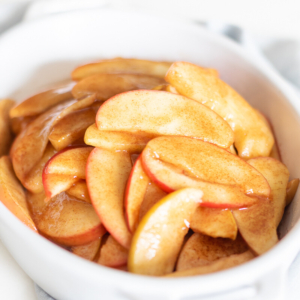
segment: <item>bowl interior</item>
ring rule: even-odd
[[[105,10],[78,12],[53,16],[40,20],[28,22],[11,30],[0,39],[0,97],[10,97],[19,101],[48,86],[70,77],[71,70],[80,64],[103,58],[124,57],[174,61],[187,61],[204,66],[218,69],[222,79],[231,85],[255,107],[268,117],[273,126],[283,160],[290,171],[291,178],[300,177],[300,139],[295,138],[300,135],[300,121],[294,96],[286,85],[270,70],[263,69],[253,61],[233,42],[206,31],[195,25],[178,23],[149,16]],[[9,216],[5,208],[0,205],[0,215],[3,219],[0,223],[0,233],[4,242],[24,269],[48,291],[54,295],[66,299],[80,299],[81,292],[70,292],[72,285],[64,287],[51,279],[52,283],[47,285],[38,272],[30,267],[17,247],[31,239],[43,249],[52,252],[54,248],[39,237],[32,237],[32,233],[25,230],[23,237],[19,232],[18,222]],[[281,238],[291,229],[299,219],[300,211],[299,192],[292,204],[288,207],[280,228]],[[82,269],[94,268],[89,263],[80,262]],[[44,260],[45,256],[37,254],[37,259]],[[40,250],[34,248],[29,248],[36,254]],[[220,283],[220,289],[226,287],[225,283]],[[9,227],[10,235],[4,232]],[[202,291],[206,291],[206,287],[202,287]],[[64,290],[68,290],[68,298]]]

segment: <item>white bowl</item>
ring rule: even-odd
[[[298,138],[300,131],[300,108],[295,95],[288,85],[271,69],[266,66],[262,67],[245,54],[242,49],[229,40],[206,31],[196,25],[178,23],[140,14],[101,10],[78,12],[52,16],[39,20],[25,23],[12,29],[0,39],[0,97],[12,97],[19,100],[45,86],[69,77],[71,70],[79,64],[101,58],[109,58],[118,56],[172,61],[183,60],[218,69],[222,78],[239,92],[254,106],[263,112],[272,121],[284,162],[290,170],[291,178],[300,177],[300,142]],[[188,278],[168,279],[139,276],[103,267],[84,260],[71,254],[31,231],[19,221],[0,203],[0,237],[18,263],[33,280],[49,293],[60,300],[125,299],[179,299],[216,294],[226,295],[231,299],[241,299],[246,296],[256,296],[260,299],[276,299],[282,292],[282,280],[288,267],[300,248],[300,225],[298,221],[300,213],[299,192],[295,200],[288,208],[280,228],[281,241],[267,253],[241,266],[213,274]]]

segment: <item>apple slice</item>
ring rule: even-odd
[[[15,136],[19,135],[31,122],[39,116],[40,115],[35,115],[37,116],[22,117],[14,118],[10,119],[10,123],[11,129]]]
[[[127,264],[128,256],[128,249],[127,249],[122,246],[110,235],[107,239],[105,243],[101,248],[100,252],[100,256],[98,262],[99,264],[110,267],[119,267],[123,266]]]
[[[57,243],[67,246],[77,246],[87,244],[103,236],[106,231],[101,222],[92,205],[78,200],[76,198],[68,196],[65,192],[53,197],[44,209],[41,215],[37,219],[36,224],[38,229],[43,235]]]
[[[30,215],[29,210],[27,206],[25,193],[22,187],[18,181],[14,173],[11,162],[8,156],[4,156],[0,158],[0,200],[15,216],[32,230],[37,231],[36,227]]]
[[[174,87],[172,85],[168,84],[162,84],[158,86],[157,86],[154,88],[152,89],[155,90],[170,92],[175,94],[179,94],[178,93]]]
[[[77,140],[81,137],[83,137],[85,132],[87,128],[95,122],[95,118],[96,114],[93,108],[88,108],[71,113],[58,122],[53,128],[49,136],[49,140],[55,149],[59,151],[63,149]]]
[[[140,222],[149,210],[159,201],[167,195],[167,193],[158,187],[154,182],[150,182],[148,186],[142,202],[140,207],[139,214],[139,222]]]
[[[126,219],[129,230],[133,233],[136,229],[139,221],[139,214],[140,208],[144,198],[148,185],[150,181],[149,178],[144,171],[142,167],[141,160],[142,159],[138,158],[133,167],[129,176],[127,183],[125,194],[125,201]]]
[[[214,111],[228,122],[234,132],[235,140],[235,147],[237,148],[239,156],[246,158],[251,158],[261,156],[269,156],[274,143],[274,139],[270,129],[252,107],[232,88],[220,79],[209,72],[205,69],[187,62],[176,62],[170,68],[165,78],[167,82],[174,86],[179,93],[185,96],[195,100],[205,105]]]
[[[81,181],[78,181],[70,188],[66,191],[67,194],[88,203],[91,203],[90,197],[89,195],[87,186],[85,181],[83,180],[79,180]]]
[[[51,89],[35,95],[27,99],[16,106],[10,111],[10,117],[13,118],[20,117],[33,116],[44,112],[50,108],[64,101],[72,99],[72,95],[71,91],[75,83],[71,82],[56,88]]]
[[[45,150],[48,143],[48,137],[54,123],[56,119],[66,107],[70,106],[73,102],[69,101],[53,107],[38,117],[28,125],[24,131],[16,138],[11,148],[10,155],[12,158],[13,165],[16,175],[23,184],[26,177],[35,165],[39,162],[43,155]]]
[[[72,73],[72,79],[77,81],[89,76],[96,74],[120,74],[124,73],[131,74],[141,74],[159,77],[163,79],[167,71],[171,64],[170,62],[159,62],[137,59],[132,59],[116,58],[114,59],[110,59],[104,60],[97,62],[84,65],[76,68]]]
[[[173,272],[173,273],[166,275],[166,277],[176,277],[193,276],[207,274],[227,269],[237,266],[250,260],[254,258],[255,257],[252,252],[249,250],[245,252],[244,253],[231,255],[232,256],[222,258],[215,261],[208,265],[205,265],[182,271]]]
[[[44,200],[46,200],[46,196],[44,191],[43,191],[40,193],[32,193],[28,191],[27,191],[26,195],[26,199],[28,207],[34,223],[37,223],[40,217],[43,213],[48,203]]]
[[[294,198],[298,188],[299,184],[299,180],[298,178],[290,181],[287,186],[286,193],[286,206],[290,204]]]
[[[11,145],[13,138],[9,123],[9,112],[11,108],[15,105],[15,101],[8,99],[4,99],[0,100],[0,134],[1,138],[0,149],[0,157],[9,153],[9,149]]]
[[[102,148],[109,150],[123,150],[127,151],[131,153],[140,153],[145,147],[148,141],[154,137],[151,135],[140,134],[142,135],[125,132],[103,131],[97,128],[95,124],[93,124],[86,130],[84,138],[85,143],[92,146]]]
[[[97,213],[101,219],[108,232],[125,248],[129,248],[131,241],[131,235],[128,229],[125,219],[123,202],[126,185],[132,166],[130,156],[127,152],[123,151],[116,152],[105,150],[106,149],[95,148],[91,153],[88,159],[86,169],[86,179],[89,192],[92,203]]]
[[[164,81],[163,79],[156,77],[147,75],[135,74],[96,74],[83,79],[76,84],[72,89],[72,93],[75,98],[79,99],[88,95],[96,94],[97,100],[104,101],[120,93],[133,90],[146,89],[151,89],[156,86],[163,83]]]
[[[200,203],[203,193],[200,189],[187,188],[172,193],[162,199],[149,210],[139,225],[133,237],[128,260],[128,270],[133,273],[147,275],[151,275],[158,276],[167,274],[173,271],[175,264],[185,236],[188,231],[190,219],[196,208]]]
[[[115,96],[104,103],[100,108],[96,117],[96,124],[98,129],[108,131],[118,131],[136,133],[140,134],[144,133],[156,136],[165,135],[175,135],[188,136],[217,144],[221,147],[228,148],[233,144],[233,132],[227,122],[225,121],[211,110],[203,105],[183,96],[162,91],[148,90],[140,90],[136,91],[126,92]]]
[[[93,149],[92,147],[71,147],[63,150],[52,157],[47,163],[43,171],[43,183],[46,194],[49,199],[64,191],[68,189],[75,183],[81,179],[85,179],[86,177],[85,173],[86,163],[89,155]]]
[[[181,271],[190,269],[206,265],[221,258],[230,256],[230,255],[243,253],[247,251],[248,247],[244,240],[239,235],[235,241],[228,239],[218,238],[214,238],[198,233],[194,233],[188,240],[185,244],[179,256],[176,267],[176,271]]]
[[[25,188],[33,193],[40,193],[45,190],[44,189],[42,178],[43,170],[46,164],[57,152],[50,143],[47,146],[43,155],[39,162],[34,166],[25,178],[23,184]]]
[[[149,169],[154,171],[153,166],[157,160],[177,167],[183,174],[205,182],[234,186],[239,187],[245,194],[256,197],[263,197],[268,198],[270,195],[270,187],[266,179],[256,169],[239,157],[215,145],[195,139],[184,137],[159,137],[150,141],[147,145],[142,154],[142,158],[143,166],[148,176],[152,179],[148,172]]]
[[[71,247],[70,251],[74,254],[78,256],[88,260],[93,261],[97,254],[99,250],[101,241],[101,238],[99,238],[85,245],[75,246]]]
[[[226,209],[218,209],[203,207],[198,207],[195,212],[191,220],[190,226],[193,231],[207,235],[214,238],[227,238],[235,240],[237,235],[237,226],[234,218],[230,210]]]

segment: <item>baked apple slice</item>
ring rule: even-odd
[[[10,116],[11,118],[31,116],[37,115],[44,112],[53,106],[65,101],[73,98],[71,91],[75,83],[71,81],[70,83],[51,89],[35,95],[31,97],[20,103],[16,106],[10,111]]]
[[[290,204],[294,198],[298,188],[299,184],[299,180],[298,178],[290,181],[287,186],[286,193],[286,206]]]
[[[14,173],[11,162],[8,156],[4,156],[0,158],[0,200],[15,216],[32,230],[37,231],[36,226],[31,218],[29,210],[27,206],[25,193],[22,187],[18,181]]]
[[[128,249],[130,246],[131,240],[131,236],[125,220],[124,211],[124,197],[126,185],[132,167],[130,155],[124,151],[115,152],[99,148],[95,148],[91,153],[88,159],[86,169],[86,180],[92,204],[108,232],[124,247]]]
[[[116,58],[114,59],[110,59],[104,60],[97,62],[84,65],[76,68],[72,73],[72,79],[77,81],[89,76],[96,74],[125,74],[123,73],[132,74],[141,74],[159,77],[163,79],[167,71],[171,64],[170,62],[159,62],[146,60],[136,59],[132,59]]]
[[[135,74],[96,74],[83,79],[80,81],[73,87],[72,92],[73,96],[78,99],[85,97],[92,94],[96,95],[97,100],[104,101],[120,93],[133,90],[146,89],[151,89],[156,86],[163,83],[164,81],[163,79],[156,77],[147,75]]]
[[[99,130],[94,123],[86,130],[84,138],[85,143],[92,146],[105,149],[114,151],[119,150],[124,150],[130,153],[140,153],[145,147],[148,141],[154,137],[152,135],[148,135],[135,133],[126,132],[108,131]]]
[[[118,131],[158,136],[165,135],[172,136],[176,135],[192,137],[216,144],[221,147],[228,148],[233,144],[233,132],[227,122],[207,107],[183,96],[163,91],[147,90],[126,92],[115,96],[104,103],[100,108],[96,117],[96,124],[98,129],[108,131]]]
[[[101,238],[99,238],[85,245],[75,246],[71,247],[70,251],[74,254],[85,259],[92,261],[94,260],[99,250],[101,242]]]
[[[243,253],[247,251],[248,247],[244,240],[239,236],[233,241],[229,239],[219,238],[214,238],[198,233],[194,233],[188,240],[185,244],[179,256],[176,267],[176,271],[181,271],[190,269],[206,265],[221,258],[227,257],[231,255]]]
[[[212,74],[204,68],[185,62],[176,62],[170,68],[165,78],[180,94],[195,100],[205,105],[214,111],[228,122],[234,132],[235,140],[235,147],[237,148],[239,156],[247,159],[260,156],[269,156],[274,143],[274,139],[271,130],[251,106],[232,88],[220,79]]]
[[[183,242],[184,237],[188,231],[191,217],[201,200],[203,194],[201,190],[192,188],[187,188],[172,193],[162,199],[152,207],[144,217],[138,227],[133,237],[128,260],[128,270],[133,273],[147,275],[151,275],[158,276],[167,274],[173,271],[177,258]]]
[[[87,186],[85,180],[81,180],[79,181],[78,181],[70,188],[66,191],[67,194],[88,203],[91,203],[90,197],[89,195]]]

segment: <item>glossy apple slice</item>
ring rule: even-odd
[[[44,191],[43,191],[40,193],[32,193],[28,191],[27,191],[26,195],[26,199],[30,214],[35,224],[36,223],[38,222],[40,217],[43,213],[45,208],[46,208],[48,203],[44,200],[46,200],[46,196]]]
[[[107,239],[105,243],[101,248],[100,252],[100,256],[98,262],[99,264],[110,267],[118,267],[123,266],[127,264],[128,256],[128,249],[127,249],[122,246],[110,235]]]
[[[130,156],[127,152],[123,151],[116,152],[105,150],[106,149],[95,148],[89,156],[86,168],[86,180],[92,204],[107,230],[124,248],[130,248],[131,236],[125,220],[123,202],[126,185],[132,166]]]
[[[88,108],[71,113],[58,122],[53,128],[49,136],[49,140],[55,149],[59,151],[65,148],[71,144],[75,141],[84,136],[86,129],[95,122],[95,118],[96,114],[93,108]]]
[[[120,74],[124,73],[131,74],[141,74],[159,77],[163,79],[167,71],[171,64],[170,62],[160,62],[152,61],[137,59],[131,59],[118,58],[114,59],[110,59],[104,60],[97,62],[84,65],[76,68],[72,73],[72,80],[80,80],[86,77],[96,74]]]
[[[36,226],[33,221],[30,215],[29,210],[27,206],[25,193],[22,187],[18,181],[14,173],[11,162],[8,156],[4,156],[0,158],[0,200],[15,216],[32,230],[37,231]]]
[[[22,117],[14,118],[10,119],[10,126],[12,131],[15,135],[16,136],[20,134],[33,120],[39,116],[40,115],[35,115],[37,116]]]
[[[170,92],[175,94],[179,94],[178,93],[174,87],[172,85],[168,84],[163,84],[159,85],[152,89],[155,90]]]
[[[64,101],[69,100],[73,98],[71,91],[75,83],[71,82],[56,88],[51,89],[35,95],[27,99],[16,106],[10,111],[10,117],[12,118],[30,116],[36,115],[44,112],[48,109]]]
[[[138,224],[139,220],[139,213],[141,204],[143,201],[148,185],[150,181],[149,177],[147,176],[142,167],[141,160],[142,159],[138,158],[135,163],[132,169],[127,182],[125,194],[125,198],[124,203],[125,203],[126,219],[128,227],[130,232],[134,232]]]
[[[57,152],[50,143],[47,146],[43,155],[39,162],[35,165],[25,178],[23,184],[25,188],[33,193],[40,193],[44,191],[44,188],[42,180],[42,176],[43,170],[46,164]]]
[[[232,88],[220,79],[209,72],[205,69],[187,62],[176,62],[170,68],[165,78],[180,94],[195,100],[205,105],[214,111],[228,122],[234,132],[235,138],[235,147],[237,148],[239,156],[246,158],[251,158],[259,156],[269,156],[274,143],[274,139],[270,129],[252,107]]]
[[[180,170],[182,174],[192,177],[201,181],[218,184],[229,185],[240,188],[245,194],[257,197],[263,197],[268,198],[270,195],[270,188],[266,179],[256,169],[239,157],[215,145],[195,139],[184,137],[159,137],[150,141],[147,145],[142,154],[143,166],[149,177],[152,179],[147,170],[151,168],[153,171],[152,163],[154,166],[155,161],[160,161],[172,165]]]
[[[9,149],[11,145],[13,138],[9,123],[9,112],[11,109],[15,104],[16,103],[12,100],[8,99],[4,99],[0,100],[0,134],[1,138],[0,149],[0,157],[9,153]]]
[[[133,273],[147,275],[151,275],[158,276],[167,274],[173,271],[184,237],[188,231],[190,219],[196,208],[201,201],[203,193],[200,189],[187,188],[170,194],[162,199],[149,210],[139,225],[133,237],[128,260],[128,270]]]
[[[195,232],[201,233],[214,238],[227,238],[235,240],[237,235],[237,226],[234,218],[230,210],[226,209],[218,209],[203,207],[198,207],[195,212],[191,220],[191,224],[190,225],[191,229]]]
[[[65,193],[61,193],[53,198],[51,200],[44,209],[42,214],[37,219],[36,223],[37,227],[42,234],[52,240],[60,244],[67,246],[75,246],[87,244],[101,237],[106,231],[101,222],[92,205],[78,200],[75,198],[69,196]]]
[[[72,93],[75,98],[79,99],[88,95],[96,94],[97,100],[104,101],[120,93],[133,90],[146,89],[151,89],[156,86],[163,83],[165,81],[157,77],[147,75],[135,74],[96,74],[83,79],[76,84],[72,89]]]
[[[115,96],[104,103],[99,110],[96,117],[96,124],[98,129],[109,131],[118,131],[136,133],[140,134],[144,133],[156,136],[165,135],[175,135],[188,136],[214,143],[222,147],[227,148],[231,146],[233,142],[233,132],[226,121],[225,121],[211,110],[203,105],[183,96],[161,91],[147,90],[140,90],[123,93]]]
[[[299,180],[298,178],[290,181],[287,186],[286,195],[286,206],[290,204],[294,198],[298,188],[299,184]]]
[[[49,199],[62,192],[67,190],[75,183],[81,179],[85,179],[86,177],[85,171],[86,165],[87,160],[90,153],[93,149],[92,147],[72,147],[65,149],[53,156],[47,163],[43,171],[43,183],[46,194]]]
[[[23,183],[25,178],[35,165],[39,162],[43,155],[45,150],[48,143],[48,137],[54,123],[57,118],[65,108],[69,106],[74,102],[68,101],[54,107],[50,109],[38,117],[28,125],[24,131],[16,138],[13,144],[10,152],[10,156],[12,157],[13,166],[16,174],[20,181]]]
[[[194,233],[188,240],[185,244],[179,256],[176,267],[176,271],[181,271],[190,269],[206,265],[221,258],[227,257],[234,254],[238,254],[246,252],[248,249],[248,247],[244,240],[239,236],[233,241],[229,239],[219,238],[214,238],[198,233]]]
[[[90,197],[89,195],[87,186],[85,181],[83,180],[79,180],[81,181],[78,181],[70,188],[66,191],[67,194],[88,203],[91,203]]]
[[[182,271],[178,271],[167,275],[166,277],[178,277],[193,276],[207,274],[227,269],[237,266],[250,260],[254,258],[255,257],[252,252],[249,250],[245,252],[244,253],[231,255],[232,256],[222,258],[215,261],[208,265],[206,265]]]
[[[135,134],[127,132],[105,131],[99,130],[94,123],[86,130],[84,138],[85,143],[92,146],[109,150],[123,150],[127,151],[131,153],[140,153],[145,147],[148,141],[154,137],[151,135],[140,134]]]
[[[74,254],[78,256],[88,260],[93,261],[97,254],[99,250],[101,241],[101,238],[99,238],[85,245],[83,245],[71,247],[70,251]]]

